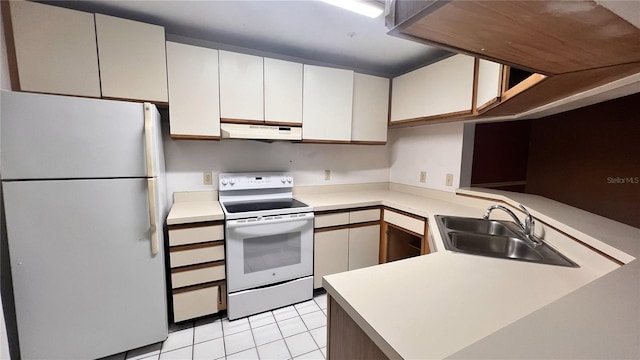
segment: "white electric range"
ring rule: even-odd
[[[226,218],[225,225],[226,245],[227,285],[228,296],[227,309],[228,316],[231,320],[307,300],[313,298],[313,208],[292,197],[293,179],[290,173],[268,173],[223,173],[219,175],[219,199]]]

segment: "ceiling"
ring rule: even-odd
[[[164,26],[169,39],[175,34],[182,40],[186,38],[243,48],[252,53],[250,49],[300,60],[311,60],[316,64],[335,65],[367,73],[393,77],[446,56],[447,52],[436,48],[387,35],[383,15],[373,19],[315,0],[215,0],[201,1],[147,0],[123,1],[105,0],[87,1],[43,1],[59,6],[122,17]]]

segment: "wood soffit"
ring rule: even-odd
[[[440,6],[428,6],[390,32],[396,35],[407,35],[424,40],[424,42],[458,52],[470,54],[544,74],[561,74],[636,62],[640,62],[640,30],[615,14],[592,1],[452,1]]]

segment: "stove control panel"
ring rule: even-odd
[[[258,189],[281,188],[293,188],[293,176],[289,173],[274,173],[223,173],[219,174],[219,189],[223,191],[228,190],[241,190]]]

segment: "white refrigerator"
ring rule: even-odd
[[[164,340],[168,333],[163,236],[162,226],[168,209],[159,113],[153,104],[23,93],[1,92],[0,97],[0,170],[21,359],[90,359],[106,356]]]

